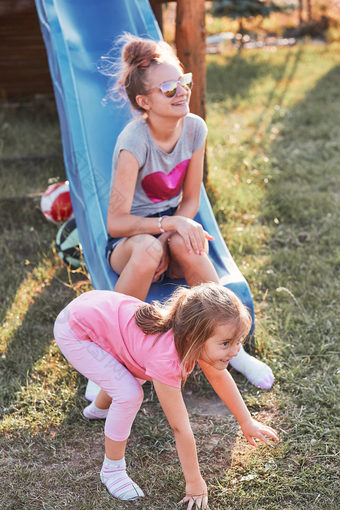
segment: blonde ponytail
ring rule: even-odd
[[[135,314],[136,325],[146,334],[159,334],[164,333],[173,328],[176,320],[176,313],[185,299],[189,290],[189,289],[182,287],[178,287],[170,298],[163,304],[158,301],[154,301],[150,304],[142,305]]]

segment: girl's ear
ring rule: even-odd
[[[140,107],[146,111],[148,111],[150,110],[150,106],[148,98],[148,96],[144,95],[137,95],[136,97],[136,101],[139,107]]]

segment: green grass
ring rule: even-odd
[[[339,234],[340,140],[340,47],[334,44],[330,46],[301,45],[277,51],[255,51],[208,56],[208,74],[209,178],[208,189],[221,230],[232,254],[248,280],[253,293],[257,317],[256,352],[272,366],[277,380],[271,392],[261,392],[234,374],[252,414],[277,428],[282,442],[273,448],[261,447],[254,451],[241,437],[233,417],[192,416],[202,470],[210,488],[210,509],[297,510],[335,510],[340,497],[338,485],[339,473],[338,373],[340,238]],[[144,500],[131,504],[114,501],[100,483],[98,474],[103,454],[103,423],[88,423],[81,416],[86,381],[71,368],[59,352],[53,340],[53,322],[60,309],[76,295],[90,287],[85,273],[69,273],[54,254],[55,226],[45,221],[39,209],[39,195],[47,186],[50,179],[64,179],[58,123],[53,99],[14,107],[0,107],[1,238],[0,306],[0,372],[1,438],[0,507],[10,510],[61,509],[97,510],[133,508],[153,510],[176,508],[184,487],[171,432],[149,384],[146,388],[145,401],[133,427],[127,458],[130,473],[148,494]],[[198,372],[192,379],[191,388],[195,393],[210,393]]]

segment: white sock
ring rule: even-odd
[[[133,482],[126,472],[126,467],[125,458],[118,460],[109,460],[105,454],[104,462],[100,474],[101,481],[106,487],[112,496],[122,500],[132,500],[145,495],[137,484]]]
[[[269,389],[272,387],[274,380],[274,376],[270,367],[263,362],[251,356],[241,347],[239,354],[235,357],[231,359],[230,364],[233,368],[241,373],[254,385],[263,389]]]
[[[88,380],[85,393],[85,398],[90,401],[94,401],[100,390],[100,388],[97,384],[90,380]]]
[[[106,418],[108,413],[108,409],[101,409],[97,407],[96,406],[94,402],[91,402],[88,406],[84,408],[83,413],[84,416],[89,419],[104,419]]]

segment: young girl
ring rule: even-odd
[[[255,437],[267,444],[266,436],[278,440],[275,430],[254,420],[247,409],[233,379],[226,368],[231,359],[240,351],[242,340],[249,331],[251,321],[248,311],[232,291],[216,283],[207,283],[189,288],[178,288],[165,304],[158,303],[146,304],[135,298],[111,291],[89,291],[76,298],[57,317],[54,329],[55,339],[63,354],[77,370],[100,386],[101,390],[93,403],[84,409],[84,414],[88,419],[105,418],[105,459],[99,476],[113,497],[128,501],[143,496],[143,491],[126,475],[125,450],[132,424],[143,400],[142,384],[147,380],[152,381],[160,403],[174,433],[176,446],[186,483],[186,494],[181,502],[188,502],[188,510],[195,503],[200,508],[207,508],[207,487],[201,475],[197,458],[195,442],[182,396],[181,387],[197,361],[214,389],[237,419],[248,442],[256,447]]]
[[[118,138],[114,152],[111,194],[107,222],[109,235],[106,250],[107,260],[119,277],[115,287],[115,291],[145,300],[152,282],[161,278],[165,273],[174,278],[184,277],[189,286],[204,282],[218,282],[219,278],[208,256],[208,241],[213,239],[194,218],[199,206],[207,128],[202,118],[188,112],[192,85],[192,73],[183,74],[182,67],[169,44],[138,38],[125,33],[119,71],[115,73],[118,90],[128,98],[133,110],[140,114],[127,125]],[[264,363],[250,356],[241,348],[231,365],[246,376],[250,382],[261,388],[268,389],[272,386],[274,378],[271,369]]]

